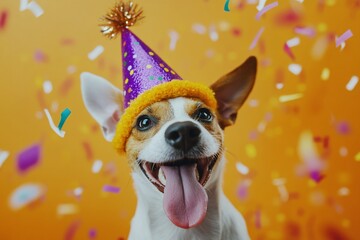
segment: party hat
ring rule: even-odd
[[[120,119],[113,142],[115,147],[120,153],[125,152],[125,146],[135,120],[138,114],[148,106],[156,102],[177,97],[189,97],[201,99],[206,104],[210,107],[216,108],[216,102],[213,91],[206,86],[198,83],[183,80],[180,76],[147,45],[131,31],[128,28],[134,25],[143,18],[142,11],[137,5],[132,2],[127,2],[119,1],[104,18],[105,23],[101,24],[101,30],[104,35],[110,38],[115,38],[119,33],[121,36],[123,76],[124,113]]]

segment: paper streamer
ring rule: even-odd
[[[44,109],[45,114],[48,120],[50,126],[53,131],[59,136],[63,138],[65,136],[65,132],[61,130],[55,125],[51,116],[48,110],[49,109]]]
[[[256,15],[256,19],[259,20],[261,16],[267,12],[268,11],[277,6],[278,6],[278,2],[277,1],[272,3],[267,5],[260,10]]]
[[[265,27],[262,27],[258,32],[252,42],[249,48],[249,50],[250,50],[254,49],[257,44],[258,41],[260,37],[263,33],[265,29]]]
[[[230,0],[226,0],[225,3],[224,7],[224,11],[229,12],[230,11],[229,6],[229,4]]]
[[[343,34],[340,37],[336,38],[336,47],[338,47],[342,45],[344,43],[346,43],[344,42],[353,36],[353,35],[352,31],[350,29],[348,30]]]
[[[18,154],[17,159],[17,167],[20,172],[24,172],[37,165],[40,160],[41,154],[41,145],[39,144],[35,144],[23,150]]]
[[[58,125],[58,129],[61,130],[65,122],[71,113],[70,109],[66,108],[61,114],[61,118],[59,123]]]

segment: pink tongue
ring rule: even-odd
[[[168,218],[177,226],[183,228],[191,228],[201,223],[205,217],[207,209],[207,205],[208,197],[205,190],[197,180],[195,174],[195,170],[196,164],[191,165],[175,166],[161,166],[166,178],[166,184],[164,192],[163,207]]]

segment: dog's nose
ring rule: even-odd
[[[201,131],[196,124],[190,121],[187,121],[183,122],[177,122],[170,125],[165,132],[165,138],[167,143],[176,149],[186,152],[189,150],[198,143],[200,136]]]

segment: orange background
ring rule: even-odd
[[[132,30],[185,78],[209,84],[238,65],[250,55],[256,55],[259,61],[258,76],[254,91],[240,112],[235,126],[226,130],[227,162],[224,185],[225,193],[245,216],[252,239],[360,239],[360,190],[359,186],[360,166],[360,86],[349,92],[345,87],[352,76],[360,74],[360,4],[358,0],[305,0],[303,4],[294,0],[280,1],[278,6],[256,20],[256,5],[243,0],[230,1],[230,12],[224,12],[224,1],[139,1],[147,18]],[[36,0],[45,13],[37,19],[29,10],[19,12],[19,0],[1,0],[0,12],[8,12],[7,21],[0,30],[0,149],[9,151],[10,155],[0,168],[0,239],[89,239],[89,229],[96,229],[98,239],[119,239],[127,237],[131,217],[134,213],[136,200],[128,167],[125,158],[119,157],[104,139],[97,125],[85,109],[81,97],[79,75],[82,71],[89,71],[102,76],[121,88],[121,55],[119,40],[108,41],[98,31],[99,18],[114,4],[113,0],[95,1],[75,0],[52,1]],[[298,154],[299,135],[308,129],[320,142],[314,142],[327,167],[322,172],[324,177],[318,184],[306,176],[299,176],[296,169],[303,161]],[[17,211],[10,209],[9,199],[14,189],[26,183],[39,183],[46,187],[45,198]],[[22,175],[17,171],[15,162],[18,152],[35,143],[42,143],[42,158],[37,166]],[[65,138],[58,137],[50,128],[43,111],[44,106],[48,108],[57,125],[62,109],[70,108],[72,113],[64,126]],[[291,48],[296,60],[291,59],[283,50],[284,42],[296,36],[300,38],[300,45]],[[355,35],[347,41],[344,49],[336,48],[334,39],[348,29]],[[281,200],[278,189],[272,181],[280,178],[285,179],[289,200]],[[312,38],[294,33],[294,26],[314,27],[316,35]],[[90,61],[86,55],[98,45],[104,46],[105,50],[96,60]],[[73,204],[78,210],[65,215],[57,213],[59,204]],[[302,92],[303,97],[295,101],[279,102],[279,96]],[[122,188],[119,194],[104,193],[102,188],[106,183]],[[302,64],[302,72],[298,77],[287,70],[290,63]],[[174,50],[169,49],[170,40],[169,31],[177,31],[179,39]],[[90,169],[97,158],[105,163],[100,173],[94,174]],[[255,48],[249,51],[250,44],[261,27],[266,27]],[[250,172],[244,175],[238,172],[235,166],[239,161],[250,168]],[[42,85],[45,80],[52,81],[53,90],[49,95],[43,92]],[[202,36],[191,28],[197,23],[204,25],[207,30]],[[75,198],[71,192],[82,186],[83,192],[80,198]],[[329,68],[329,79],[321,79],[323,68]],[[297,17],[284,21],[278,20],[290,12]],[[345,134],[338,130],[339,124],[347,125],[349,129]],[[210,39],[209,28],[218,33],[218,39]],[[247,195],[240,197],[237,193],[239,187],[248,191]],[[87,155],[84,144],[90,145],[92,155]],[[329,146],[324,146],[320,139],[329,138]],[[44,55],[42,59],[35,59],[36,52]],[[282,89],[275,88],[280,81],[284,84]]]

